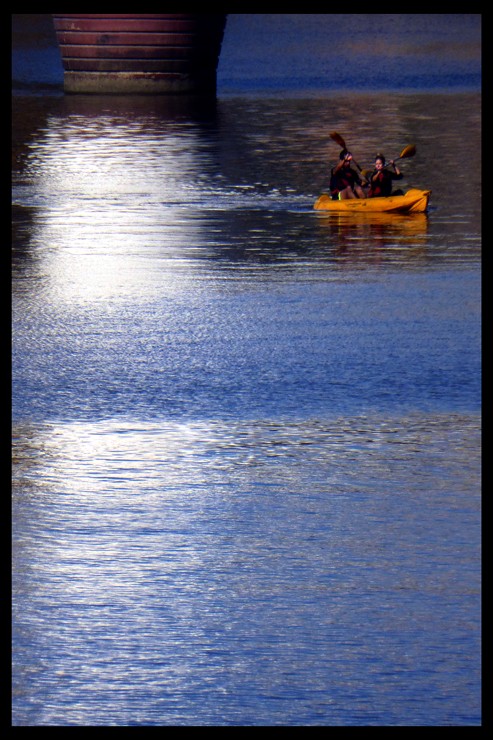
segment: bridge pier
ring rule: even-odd
[[[177,94],[181,93],[215,95],[217,66],[226,22],[227,14],[53,14],[55,30],[64,70],[64,90],[69,93],[110,94]]]

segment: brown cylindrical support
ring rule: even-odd
[[[67,93],[196,93],[215,94],[217,68],[227,15],[221,14],[54,14],[53,18],[64,69],[64,88]]]

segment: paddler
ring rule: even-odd
[[[352,198],[366,198],[366,194],[362,188],[363,182],[356,171],[351,167],[352,155],[347,149],[343,149],[340,153],[338,163],[331,171],[330,190],[332,199],[339,199],[340,200]]]
[[[403,179],[403,175],[396,165],[394,160],[390,160],[388,164],[392,167],[392,171],[385,168],[385,157],[381,154],[377,154],[375,160],[375,168],[369,178],[369,183],[368,198],[381,197],[388,197],[391,195],[402,195],[402,191],[396,191],[392,194],[392,181]]]

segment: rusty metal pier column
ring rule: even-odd
[[[182,93],[215,95],[217,67],[227,16],[221,14],[52,14],[64,69],[64,88],[67,93],[131,94]]]

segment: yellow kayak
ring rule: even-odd
[[[410,189],[403,195],[398,195],[387,197],[380,197],[361,199],[332,200],[329,194],[322,194],[316,201],[313,208],[317,210],[338,211],[343,211],[349,213],[422,213],[426,211],[431,193],[431,190]]]

